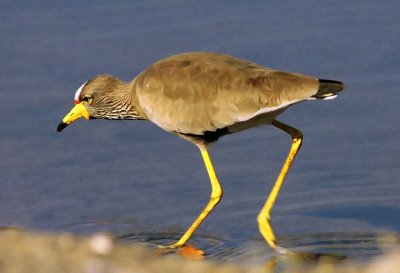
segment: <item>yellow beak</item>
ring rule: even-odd
[[[60,132],[71,123],[81,117],[83,117],[88,120],[89,118],[89,114],[86,108],[83,104],[83,102],[76,104],[73,108],[63,119],[60,123],[57,128],[57,132]]]

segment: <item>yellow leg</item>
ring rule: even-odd
[[[272,227],[270,223],[270,213],[278,195],[280,189],[284,181],[286,175],[297,153],[300,148],[302,143],[302,139],[303,135],[301,131],[282,123],[276,120],[272,121],[272,125],[286,132],[291,135],[292,139],[292,143],[291,148],[286,160],[274,185],[263,207],[258,215],[257,219],[259,226],[260,231],[269,246],[273,249],[277,249],[276,240]]]
[[[210,199],[208,203],[200,214],[194,222],[185,233],[179,240],[179,241],[172,245],[167,247],[174,248],[183,246],[195,231],[198,227],[208,215],[219,202],[222,196],[223,192],[216,175],[210,158],[206,147],[202,146],[199,146],[210,180],[212,190]]]

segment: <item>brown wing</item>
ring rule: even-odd
[[[276,110],[309,98],[318,91],[318,79],[294,73],[278,71],[226,55],[211,53],[189,53],[169,57],[154,64],[137,76],[134,80],[138,102],[143,111],[150,120],[166,130],[180,133],[201,135],[204,131],[211,131],[230,126],[238,122],[243,121],[262,113]]]

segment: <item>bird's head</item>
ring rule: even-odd
[[[75,94],[74,99],[75,106],[72,109],[63,119],[57,127],[57,132],[61,132],[66,127],[74,121],[82,117],[88,120],[91,119],[135,119],[136,114],[130,103],[126,90],[127,84],[112,76],[108,75],[100,75],[86,82],[78,88]]]

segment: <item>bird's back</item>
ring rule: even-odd
[[[258,115],[269,113],[279,113],[289,105],[309,98],[318,91],[319,82],[317,78],[294,73],[275,70],[227,55],[212,53],[188,53],[169,57],[153,64],[136,77],[133,82],[139,106],[148,119],[168,131],[186,134],[202,135],[206,132],[213,132],[248,120]]]

